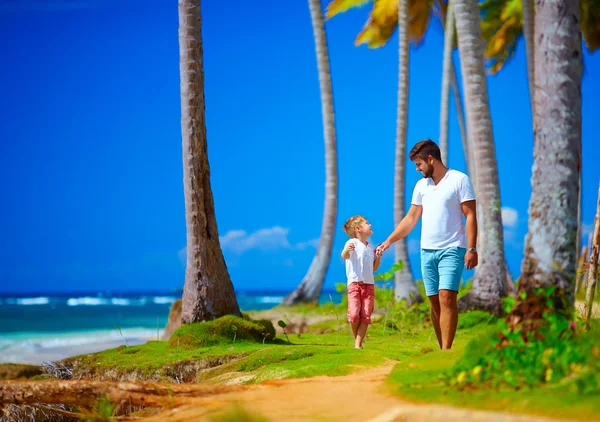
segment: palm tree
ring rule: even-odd
[[[494,74],[500,71],[503,67],[513,56],[519,39],[523,35],[526,41],[526,47],[528,74],[531,95],[531,84],[534,79],[534,67],[533,52],[534,46],[528,33],[533,34],[534,28],[534,13],[530,9],[532,0],[484,0],[480,5],[482,16],[482,35],[486,45],[485,56],[489,63],[489,73]],[[594,52],[600,45],[600,2],[596,0],[580,0],[580,22],[579,26],[589,52]]]
[[[394,220],[397,225],[405,213],[405,176],[408,88],[409,43],[411,39],[415,45],[419,44],[425,35],[434,1],[430,0],[419,1],[411,0],[375,0],[368,19],[355,41],[355,45],[366,44],[371,48],[377,48],[385,45],[395,30],[399,28],[399,76],[395,163],[394,192]],[[404,262],[403,268],[395,273],[395,296],[398,301],[404,299],[409,303],[422,300],[413,278],[408,255],[407,239],[396,242],[395,259]],[[327,14],[329,18],[355,7],[368,3],[370,0],[334,0],[328,5]]]
[[[454,64],[452,58],[452,52],[455,47],[455,24],[454,13],[452,7],[452,0],[445,4],[438,1],[438,6],[440,10],[440,18],[445,31],[444,40],[443,72],[442,77],[442,89],[440,109],[440,136],[439,141],[442,154],[442,162],[448,165],[448,131],[449,109],[449,92],[451,86],[454,93],[462,144],[469,175],[475,183],[475,177],[473,165],[472,150],[467,137],[463,112],[463,107],[459,93]]]
[[[507,266],[505,261],[498,172],[488,97],[484,63],[484,53],[481,38],[480,16],[477,0],[453,0],[460,55],[467,114],[468,136],[473,146],[474,164],[478,190],[478,200],[481,206],[485,234],[481,246],[486,253],[482,255],[474,277],[472,290],[459,301],[459,310],[480,309],[499,314],[501,307],[501,298],[506,295]]]
[[[186,323],[210,320],[228,314],[241,315],[220,245],[211,188],[206,135],[202,36],[201,32],[202,26],[200,0],[178,0],[179,24],[181,114],[184,184],[184,193],[186,212],[187,244],[187,263],[182,302],[182,321]]]
[[[325,207],[321,235],[315,256],[306,275],[296,290],[289,294],[284,300],[284,304],[289,305],[304,302],[314,302],[318,300],[329,264],[331,255],[335,231],[337,212],[338,178],[337,171],[337,153],[335,127],[335,119],[329,60],[323,13],[321,7],[320,0],[308,0],[309,5],[315,42],[321,97],[325,144],[326,182],[326,188]]]
[[[480,5],[482,16],[482,35],[486,45],[485,53],[491,64],[490,73],[497,73],[514,52],[518,38],[523,35],[525,39],[525,44],[528,81],[532,114],[533,116],[534,56],[533,34],[534,30],[534,15],[533,0],[484,0]]]
[[[533,91],[535,70],[534,66],[534,45],[533,41],[534,25],[534,12],[532,0],[486,0],[479,4],[482,12],[482,33],[486,46],[485,54],[491,65],[489,69],[492,74],[498,73],[514,54],[518,40],[523,35],[525,39],[529,88],[531,102],[532,116],[535,114],[534,110]],[[596,0],[580,0],[580,30],[590,52],[594,52],[600,45],[600,26],[596,23],[600,21],[600,2]],[[582,182],[580,179],[579,184],[580,195],[578,201],[578,207],[577,250],[581,245],[581,194]]]
[[[398,0],[334,0],[328,5],[327,14],[329,18],[353,8],[372,2],[373,6],[368,19],[355,41],[356,45],[366,44],[371,48],[378,48],[384,46],[397,28],[399,19],[398,9],[400,4]],[[447,6],[442,0],[408,0],[408,32],[413,45],[418,46],[423,39],[429,24],[432,12],[440,17],[440,21],[444,26]],[[454,64],[449,75],[458,113],[459,126],[464,149],[467,144],[467,134],[465,128],[464,118],[462,115],[463,109],[456,80]],[[447,137],[440,133],[440,147],[442,155],[442,161],[447,164]],[[469,164],[470,155],[465,148],[465,157]]]
[[[580,15],[579,2],[575,0],[538,0],[535,21],[535,77],[536,85],[534,93],[535,125],[534,160],[532,175],[532,192],[529,205],[529,229],[526,239],[525,253],[519,284],[519,292],[528,294],[512,311],[508,320],[513,324],[532,319],[540,319],[547,304],[533,293],[539,287],[553,286],[557,288],[552,295],[554,309],[565,312],[572,309],[574,301],[574,283],[577,260],[576,238],[578,190],[582,149],[581,138],[581,87],[582,65],[581,34],[578,25]]]
[[[406,144],[409,84],[409,44],[410,40],[408,27],[409,19],[409,0],[399,0],[398,5],[399,57],[398,88],[397,121],[394,184],[394,217],[395,225],[399,224],[405,213],[405,182]],[[397,243],[395,250],[395,260],[404,262],[403,268],[395,273],[395,288],[394,292],[396,300],[405,300],[410,304],[416,301],[420,303],[423,299],[413,279],[408,258],[407,240],[403,239]]]

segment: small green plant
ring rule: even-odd
[[[517,389],[533,387],[540,384],[547,384],[565,380],[575,384],[580,393],[600,393],[600,363],[597,358],[598,348],[595,344],[598,340],[598,332],[581,334],[579,328],[582,326],[571,318],[571,313],[559,312],[554,305],[555,286],[544,288],[537,288],[530,297],[523,291],[518,298],[510,297],[505,298],[503,308],[506,313],[510,313],[517,305],[520,312],[534,315],[541,310],[542,319],[525,318],[517,323],[508,324],[511,320],[502,320],[491,330],[490,334],[474,341],[468,346],[464,356],[447,376],[446,383],[463,389],[476,388],[480,386]]]
[[[283,320],[279,320],[278,323],[278,324],[282,329],[285,336],[288,342],[288,344],[291,344],[288,337],[285,329],[287,326],[287,325]]]
[[[233,338],[233,342],[234,344],[236,339],[237,333],[237,326],[233,325],[232,324]]]

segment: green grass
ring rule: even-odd
[[[487,346],[482,343],[495,328],[495,322],[491,322],[487,329],[479,325],[464,331],[478,333],[467,348],[464,342],[456,342],[451,351],[437,351],[421,356],[416,356],[408,362],[397,365],[388,378],[388,384],[393,393],[415,402],[453,405],[459,407],[533,414],[550,417],[583,420],[596,418],[600,411],[600,400],[597,395],[578,393],[575,385],[567,381],[531,388],[524,387],[518,390],[502,389],[493,389],[488,386],[475,387],[460,390],[455,386],[449,386],[440,375],[450,372],[459,361],[469,360],[478,344],[482,349]]]
[[[267,341],[275,340],[276,334],[274,327],[270,321],[262,320],[252,320],[247,317],[243,318],[239,318],[232,315],[227,315],[215,320],[199,324],[185,324],[175,331],[171,337],[169,343],[170,347],[183,348],[196,348],[228,343],[243,342],[263,343]]]
[[[384,328],[384,317],[376,318],[369,329],[363,350],[355,350],[349,328],[344,314],[340,314],[341,322],[335,319],[319,322],[310,333],[288,334],[291,345],[281,335],[274,340],[262,342],[262,336],[240,333],[252,327],[239,319],[225,319],[221,321],[183,326],[170,342],[153,341],[139,346],[117,348],[98,353],[67,359],[74,367],[74,376],[95,379],[147,379],[167,381],[220,383],[224,381],[251,384],[272,379],[301,378],[323,375],[342,376],[362,368],[374,367],[391,360],[397,363],[387,382],[389,388],[396,394],[408,400],[483,409],[536,414],[575,419],[584,419],[596,416],[600,411],[600,401],[597,396],[579,394],[569,385],[559,383],[533,389],[522,389],[518,391],[495,390],[487,387],[472,388],[462,391],[448,385],[439,375],[449,372],[459,360],[469,359],[469,351],[478,340],[483,351],[489,331],[497,329],[498,320],[483,312],[470,312],[459,316],[459,327],[453,349],[449,351],[439,351],[437,341],[423,309],[415,309],[413,313],[401,320],[390,315]],[[324,308],[306,307],[277,308],[283,317],[284,313],[318,314],[342,312],[338,306],[332,304]],[[230,327],[237,323],[235,343]],[[259,324],[259,331],[267,327]]]
[[[365,344],[365,350],[354,350],[352,337],[347,323],[340,324],[334,319],[320,324],[329,332],[321,334],[288,334],[291,344],[279,337],[274,342],[262,344],[262,340],[258,342],[229,338],[229,334],[221,337],[222,342],[208,346],[194,346],[180,339],[189,339],[189,331],[198,334],[201,324],[180,327],[181,335],[172,337],[170,342],[154,341],[138,346],[120,347],[93,354],[73,357],[64,361],[74,367],[74,376],[95,379],[148,379],[168,381],[199,382],[218,382],[225,377],[238,377],[245,383],[255,383],[270,379],[299,378],[323,375],[336,376],[345,375],[360,368],[380,365],[388,359],[399,360],[431,350],[437,346],[432,330],[424,325],[405,330],[401,336],[397,330],[388,327],[384,330],[382,319],[377,319],[369,330]],[[468,336],[465,332],[459,334],[459,338]]]

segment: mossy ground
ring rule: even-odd
[[[478,325],[466,330],[476,330],[478,333],[471,343],[456,342],[451,351],[438,351],[422,356],[416,356],[406,363],[396,365],[388,379],[388,386],[393,393],[412,401],[424,403],[446,404],[461,407],[532,414],[549,417],[576,420],[597,420],[600,409],[600,397],[596,394],[580,394],[571,377],[553,384],[544,384],[531,388],[524,386],[516,390],[504,387],[494,388],[488,385],[475,386],[465,389],[450,385],[441,375],[450,373],[457,364],[464,366],[468,361],[472,361],[474,367],[478,358],[490,347],[484,343],[489,337],[497,332],[496,323],[492,321],[485,330],[481,330],[482,326]],[[590,333],[585,333],[581,340],[585,339]],[[591,333],[596,337],[600,338],[599,333]],[[480,315],[476,315],[472,320],[478,319]]]
[[[268,322],[251,321],[250,317],[261,318],[261,313],[251,313],[242,319],[229,317],[214,322],[182,326],[169,341],[152,341],[140,346],[120,347],[93,354],[73,357],[62,362],[74,366],[74,376],[99,379],[149,379],[173,382],[241,383],[252,384],[271,379],[304,378],[322,375],[343,376],[359,369],[378,366],[390,361],[398,362],[387,381],[388,390],[401,397],[413,401],[492,410],[508,411],[582,420],[596,417],[600,411],[599,396],[578,394],[570,385],[559,383],[543,387],[513,391],[484,388],[459,391],[441,380],[440,375],[451,370],[458,360],[468,358],[467,343],[483,339],[498,323],[494,317],[482,312],[470,312],[459,316],[459,327],[453,349],[449,351],[440,351],[430,324],[422,311],[401,322],[390,315],[377,317],[369,329],[364,350],[355,350],[349,327],[345,320],[345,306],[332,304],[318,306],[278,307],[268,312],[279,314],[284,321],[288,315],[322,316],[329,315],[330,319],[318,322],[309,327],[308,331],[300,334],[288,332],[288,339],[280,334],[274,339],[270,335],[272,328]]]
[[[145,376],[166,381],[182,379],[177,374],[177,368],[195,364],[194,378],[187,381],[219,382],[225,376],[239,375],[248,384],[270,379],[298,378],[322,375],[338,376],[347,374],[361,367],[375,366],[384,363],[386,359],[399,360],[433,350],[437,345],[431,330],[423,326],[405,330],[401,335],[393,328],[383,326],[383,318],[377,319],[369,330],[364,350],[353,349],[353,341],[348,324],[333,319],[319,324],[327,333],[317,334],[288,334],[289,342],[281,335],[273,341],[262,343],[262,337],[240,335],[243,326],[240,319],[232,320],[227,317],[218,330],[213,323],[194,324],[181,327],[168,342],[153,341],[137,346],[115,348],[94,354],[78,356],[64,360],[68,364],[74,364],[74,374],[103,379],[102,374],[111,374],[112,378],[130,379],[127,375],[136,372],[138,378]],[[465,342],[478,330],[459,332],[458,341]],[[212,335],[208,341],[212,346],[196,347],[193,342],[204,343],[200,335]],[[237,323],[237,335],[234,343],[233,333],[223,328]]]
[[[8,363],[4,364],[0,364],[0,381],[5,380],[22,380],[31,379],[39,376],[43,373],[43,369],[39,366],[35,365]]]

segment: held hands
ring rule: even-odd
[[[386,240],[377,247],[375,253],[376,251],[376,256],[380,257],[384,251],[388,249],[390,246],[390,242]]]
[[[474,268],[478,265],[478,256],[477,252],[471,252],[467,251],[465,255],[464,262],[465,260],[465,269],[470,270]]]

